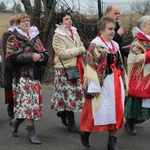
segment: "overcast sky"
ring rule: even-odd
[[[97,0],[63,0],[66,1],[68,5],[70,5],[71,9],[72,8],[74,4],[75,7],[74,10],[77,10],[83,13],[93,13],[93,14],[97,13]],[[130,4],[134,1],[138,1],[136,0],[101,0],[103,8],[104,10],[109,4],[113,4],[123,6],[123,7],[124,8],[119,8],[122,9],[126,10],[127,7],[128,9],[129,8],[129,4]],[[10,8],[13,6],[14,2],[15,1],[17,3],[21,2],[21,0],[4,0],[0,0],[1,3],[3,1],[9,9]],[[34,2],[34,0],[29,0],[32,2]],[[146,1],[144,0],[137,0],[140,1]],[[22,3],[21,4],[22,6]],[[81,5],[78,5],[79,4]],[[126,8],[125,8],[124,7],[126,7]]]
[[[77,10],[78,8],[82,13],[84,13],[82,12],[89,13],[93,12],[93,14],[97,13],[98,8],[97,7],[97,0],[79,0],[79,2],[78,4],[78,0],[73,0],[73,3],[77,5],[75,5]],[[103,11],[105,12],[106,7],[111,4],[118,5],[120,8],[122,13],[124,13],[124,11],[128,11],[130,9],[130,5],[134,2],[132,1],[138,1],[136,0],[101,0]],[[69,3],[72,8],[72,0],[66,0],[64,1],[68,2],[68,5]],[[81,5],[78,5],[79,3]],[[137,0],[139,1],[141,0]],[[144,1],[146,0],[142,0]]]

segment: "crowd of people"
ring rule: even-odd
[[[118,7],[114,5],[109,5],[106,10],[106,15],[101,18],[97,23],[97,28],[94,39],[90,43],[88,49],[86,50],[75,27],[74,28],[70,12],[61,12],[58,14],[56,28],[54,32],[52,45],[55,53],[54,62],[54,67],[55,73],[53,93],[50,102],[50,109],[55,110],[58,117],[60,117],[62,123],[67,127],[69,132],[80,134],[82,144],[86,147],[90,147],[89,135],[93,132],[99,132],[108,131],[108,137],[107,150],[118,150],[117,138],[119,130],[123,125],[129,135],[136,136],[134,128],[136,123],[141,123],[150,118],[150,73],[149,69],[150,65],[150,16],[144,16],[139,19],[136,27],[132,28],[133,40],[131,44],[129,54],[127,54],[121,49],[123,40],[124,27],[120,25],[119,21],[120,15],[120,11]],[[7,110],[8,116],[12,118],[10,124],[12,128],[12,135],[18,138],[18,129],[23,121],[27,125],[28,137],[31,143],[36,144],[41,144],[42,142],[36,133],[34,120],[39,120],[43,114],[43,107],[41,83],[49,56],[39,37],[39,30],[34,26],[30,26],[30,16],[24,13],[21,13],[11,17],[9,21],[10,27],[3,35],[2,42],[3,50],[4,74],[5,104],[8,104]],[[125,89],[124,76],[126,68],[124,68],[124,57],[127,56],[128,84]],[[80,121],[80,130],[76,125],[74,112],[81,112]],[[125,94],[128,93],[128,95],[125,102]]]

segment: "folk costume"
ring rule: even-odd
[[[42,99],[41,84],[40,82],[44,74],[44,72],[45,66],[48,60],[48,55],[45,48],[44,47],[38,36],[39,32],[37,28],[33,26],[34,27],[30,27],[28,34],[24,33],[22,30],[17,27],[14,28],[12,32],[13,34],[10,35],[7,41],[6,50],[6,62],[8,58],[11,61],[13,70],[12,74],[13,76],[12,87],[13,91],[14,107],[14,118],[26,119],[30,119],[37,120],[41,118],[43,113],[43,104]],[[42,57],[38,62],[34,62],[32,57],[32,53],[39,53]]]
[[[52,96],[50,108],[55,110],[59,112],[57,113],[58,117],[61,117],[63,124],[67,126],[69,131],[78,132],[78,131],[75,125],[74,112],[79,112],[82,110],[83,104],[84,95],[82,86],[83,80],[83,73],[84,67],[83,62],[79,54],[79,52],[82,47],[84,48],[79,36],[75,27],[71,27],[70,31],[62,25],[57,25],[53,39],[53,47],[56,55],[54,69],[55,67],[55,74],[54,85],[53,96]],[[62,63],[64,64],[65,68],[67,68],[73,66],[77,66],[79,71],[80,77],[80,78],[75,81],[67,81],[67,76],[66,78],[65,70],[63,67]],[[61,58],[62,64],[60,61]]]
[[[129,84],[129,96],[127,102],[125,106],[125,116],[127,120],[130,120],[130,126],[134,126],[133,123],[137,118],[141,118],[142,120],[146,120],[150,118],[150,36],[147,35],[142,32],[139,28],[135,27],[134,27],[132,31],[134,38],[134,39],[131,45],[130,52],[128,58],[128,64]]]
[[[123,82],[121,78],[122,70],[120,62],[118,53],[119,47],[117,43],[115,41],[111,40],[111,42],[106,42],[99,36],[97,36],[91,43],[88,49],[88,51],[86,61],[86,65],[84,77],[86,83],[86,80],[90,81],[89,85],[88,83],[88,92],[92,93],[96,92],[101,94],[98,98],[89,99],[85,98],[85,101],[84,106],[82,110],[80,121],[80,127],[82,131],[89,132],[98,132],[112,130],[121,128],[124,120],[123,103],[124,105],[124,87]]]
[[[53,44],[54,50],[56,54],[54,69],[55,67],[55,72],[54,91],[53,96],[51,100],[51,104],[50,108],[55,110],[58,111],[62,111],[64,110],[78,112],[76,111],[81,111],[83,104],[83,99],[84,95],[83,94],[82,83],[81,78],[74,82],[68,81],[67,80],[66,76],[65,71],[59,59],[60,58],[64,64],[65,68],[72,66],[79,66],[78,68],[82,75],[83,77],[83,64],[82,59],[78,60],[79,51],[79,47],[83,46],[83,43],[82,43],[78,34],[76,30],[76,28],[72,27],[73,38],[71,37],[71,33],[67,29],[62,27],[63,26],[57,26],[54,36],[53,40]],[[80,60],[80,65],[78,65],[78,64]]]

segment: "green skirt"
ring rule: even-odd
[[[127,119],[132,118],[140,118],[144,120],[146,120],[150,118],[150,108],[146,108],[142,107],[142,98],[137,98],[129,96],[125,98],[127,99],[126,100],[124,112],[125,116]]]

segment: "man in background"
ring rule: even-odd
[[[115,35],[113,39],[115,41],[119,44],[120,51],[122,56],[123,61],[124,63],[124,59],[125,55],[127,58],[128,54],[128,52],[127,54],[123,48],[122,50],[122,44],[123,40],[122,37],[124,33],[124,27],[122,25],[120,18],[120,10],[118,6],[114,5],[109,5],[106,9],[106,15],[111,17],[115,19],[116,21],[115,31]]]
[[[121,46],[121,45],[123,41],[122,36],[124,32],[124,27],[123,29],[120,19],[119,21],[120,17],[120,10],[118,6],[113,5],[109,5],[106,9],[106,15],[111,17],[115,19],[116,21],[115,31],[115,35],[113,39],[115,41],[119,44],[120,49],[123,60],[124,60],[124,54],[125,56],[124,51],[122,51]]]

